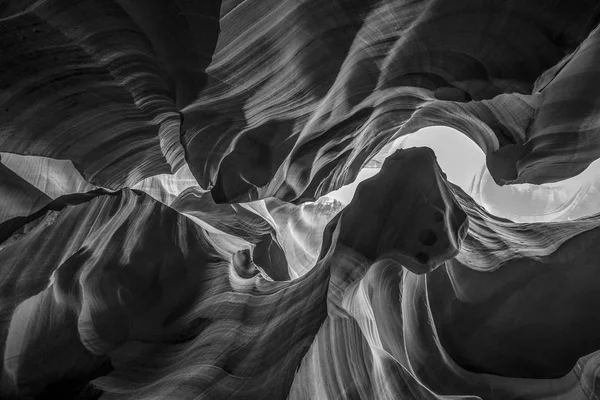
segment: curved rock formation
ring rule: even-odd
[[[594,122],[573,134],[578,121],[593,118],[593,93],[585,83],[595,75],[596,30],[577,48],[596,25],[600,9],[592,0],[517,3],[497,0],[483,7],[478,1],[464,0],[450,4],[439,0],[382,3],[358,1],[282,3],[272,10],[267,0],[219,3],[207,2],[195,5],[154,0],[142,7],[127,1],[97,0],[78,6],[54,0],[41,2],[11,1],[2,9],[2,47],[4,51],[1,127],[3,151],[71,160],[84,177],[96,185],[114,189],[135,183],[150,176],[180,170],[184,154],[200,186],[212,189],[218,201],[248,200],[275,195],[286,200],[316,198],[353,180],[359,170],[389,139],[438,122],[461,129],[488,153],[498,181],[546,183],[578,174],[596,157],[592,154],[566,159],[593,132]],[[556,95],[569,101],[578,113],[563,114],[560,135],[548,126],[559,126],[553,111]],[[570,138],[561,153],[546,150],[559,135]],[[506,146],[519,150],[494,152]],[[588,105],[574,103],[585,98]]]
[[[326,225],[344,208],[343,204],[336,200],[324,197],[315,202],[310,202],[297,205],[289,203],[273,198],[265,199],[265,205],[276,229],[278,240],[289,260],[290,276],[295,277],[302,276],[314,267],[318,260],[323,241],[323,235]]]
[[[290,275],[286,255],[277,240],[277,229],[264,204],[247,205],[243,204],[232,205],[228,204],[215,204],[209,193],[202,193],[196,188],[189,188],[182,192],[171,205],[176,210],[204,227],[212,227],[220,235],[227,234],[233,245],[244,248],[236,252],[233,259],[234,266],[245,275],[249,277],[254,275],[253,269],[257,269],[263,272],[267,278],[277,281],[290,280]],[[250,254],[248,247],[252,247],[252,254]]]
[[[457,256],[468,227],[467,215],[454,199],[431,149],[425,148],[416,148],[408,150],[400,150],[387,158],[380,173],[360,184],[354,199],[343,212],[343,228],[338,241],[358,252],[368,259],[374,260],[380,257],[394,258],[405,267],[417,275],[430,272],[446,261]],[[419,174],[403,174],[409,167],[418,170]]]
[[[399,149],[384,161],[380,173],[362,182],[349,205],[321,197],[350,182],[394,140],[435,124],[457,128],[484,151],[490,174],[499,185],[553,183],[579,174],[600,156],[598,112],[600,35],[600,5],[594,0],[476,0],[324,1],[316,0],[134,1],[124,0],[11,0],[0,3],[0,337],[2,345],[0,397],[8,399],[85,398],[120,399],[493,399],[585,400],[599,397],[600,323],[596,314],[600,213],[592,206],[572,220],[522,224],[492,214],[459,187],[448,182],[430,148]],[[591,201],[597,182],[589,183],[589,191],[556,206],[564,216],[575,201]]]
[[[214,238],[188,218],[140,193],[125,190],[117,193],[96,196],[83,203],[48,212],[15,231],[0,249],[4,265],[2,272],[2,338],[4,353],[2,393],[7,396],[43,395],[50,385],[67,390],[82,376],[97,373],[110,358],[112,373],[94,384],[112,394],[104,397],[159,397],[182,398],[194,393],[211,398],[231,398],[242,391],[251,390],[256,398],[271,393],[276,398],[284,397],[293,378],[295,368],[310,344],[324,317],[327,288],[326,268],[318,268],[314,273],[293,282],[279,283],[266,281],[258,276],[251,280],[238,276],[228,258],[222,258],[219,238]],[[52,254],[42,252],[21,258],[31,248],[56,248]],[[220,385],[214,385],[215,380],[226,380]]]
[[[202,95],[184,111],[183,141],[192,171],[203,187],[211,187],[218,201],[244,201],[274,195],[285,200],[304,199],[318,197],[351,181],[366,162],[391,138],[410,133],[429,125],[448,125],[463,131],[489,155],[506,146],[526,146],[528,158],[521,163],[516,174],[512,172],[524,153],[515,158],[500,158],[499,168],[490,168],[500,181],[541,183],[575,175],[592,161],[586,158],[570,161],[576,169],[551,170],[540,166],[562,163],[543,152],[542,148],[557,140],[555,135],[533,135],[529,132],[538,108],[545,104],[544,96],[538,92],[541,84],[551,80],[552,70],[535,84],[538,77],[575,49],[594,27],[600,10],[593,2],[585,1],[575,4],[564,2],[527,3],[495,1],[484,7],[477,1],[468,0],[450,4],[440,1],[392,2],[375,6],[368,2],[335,2],[323,7],[307,1],[291,7],[280,6],[261,20],[246,11],[251,5],[247,1],[221,18],[221,29],[227,33],[229,21],[235,21],[237,31],[248,32],[248,41],[229,35],[221,35],[212,64],[208,69],[209,83]],[[281,31],[284,26],[299,30],[291,43]],[[589,61],[582,60],[581,70],[594,70]],[[317,51],[329,55],[326,62],[312,55]],[[578,74],[580,80],[586,82],[587,74]],[[579,64],[577,53],[570,62]],[[534,162],[534,158],[545,158],[543,163]],[[346,50],[342,58],[336,52]],[[311,25],[318,18],[318,28]],[[272,25],[267,18],[279,21]],[[593,33],[587,41],[595,41]]]
[[[199,3],[151,1],[141,5],[131,1],[96,0],[80,4],[55,0],[51,1],[5,1],[0,10],[0,46],[3,52],[0,93],[0,151],[70,160],[89,182],[112,189],[134,184],[149,176],[177,171],[184,163],[183,151],[179,139],[181,117],[178,110],[190,103],[206,83],[205,69],[211,59],[218,33],[219,2],[205,1]]]

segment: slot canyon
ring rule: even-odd
[[[0,338],[1,348],[0,399],[211,400],[598,400],[600,391],[600,297],[600,1],[589,0],[0,0]]]

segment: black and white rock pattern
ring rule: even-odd
[[[397,400],[588,400],[600,397],[600,208],[592,204],[599,182],[583,185],[574,197],[552,199],[550,222],[531,222],[514,207],[515,222],[484,208],[479,190],[486,185],[553,184],[578,176],[600,157],[600,5],[596,0],[195,0],[0,0],[0,399]],[[400,148],[384,159],[395,140],[430,126],[454,127],[484,151],[487,169],[475,176],[470,192],[448,181],[431,148]],[[348,206],[324,196],[354,181],[366,165],[382,171],[361,183]],[[586,199],[586,213],[577,217],[574,207]],[[535,190],[537,203],[548,190],[541,186]]]

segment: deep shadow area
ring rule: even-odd
[[[598,264],[600,249],[595,245],[600,237],[600,229],[596,228],[567,241],[553,254],[540,261],[523,258],[509,263],[492,272],[477,272],[453,260],[429,275],[428,290],[433,315],[442,344],[451,357],[460,365],[470,371],[512,377],[539,379],[559,378],[570,372],[578,359],[597,350],[600,346],[600,316],[595,305],[600,304],[600,290],[597,284],[600,280],[600,269]],[[459,288],[462,300],[458,298],[455,288]]]

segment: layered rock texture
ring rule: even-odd
[[[600,397],[600,246],[600,209],[595,204],[598,183],[568,184],[568,195],[545,201],[547,186],[578,176],[600,156],[600,4],[593,0],[327,0],[143,0],[5,0],[0,2],[0,337],[2,354],[0,389],[1,399],[343,399],[586,400]],[[486,166],[467,190],[449,182],[432,149],[398,149],[385,159],[379,155],[395,141],[422,128],[441,125],[458,129],[486,154]],[[502,185],[530,184],[541,211],[529,216],[515,206],[507,212],[515,221],[494,215],[494,203],[481,192],[490,181]],[[382,170],[362,183],[347,207],[325,195],[351,182],[366,165]],[[530,222],[546,214],[546,222]]]

